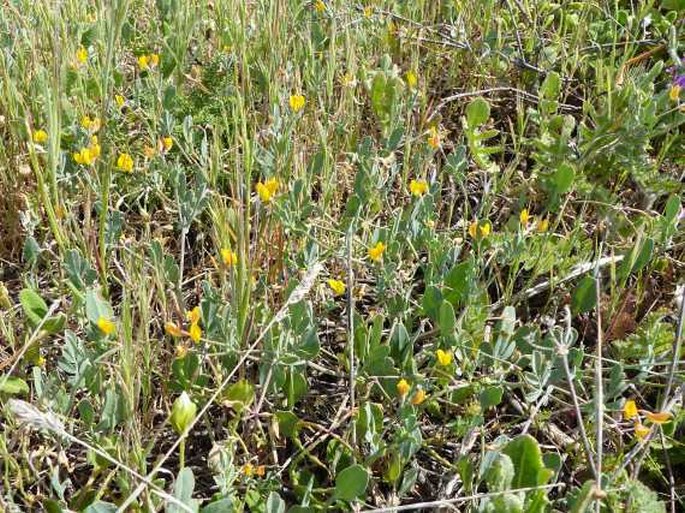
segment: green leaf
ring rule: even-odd
[[[439,314],[439,326],[442,336],[449,336],[453,334],[455,329],[456,323],[456,319],[454,309],[450,303],[445,301],[440,307]]]
[[[487,484],[489,492],[498,492],[510,489],[515,473],[514,465],[510,457],[505,454],[497,453],[490,463],[484,476],[485,481]]]
[[[3,393],[11,395],[25,395],[29,393],[29,387],[27,383],[23,380],[21,378],[9,376],[0,377],[0,393]]]
[[[104,317],[108,319],[111,319],[113,315],[112,309],[108,302],[103,299],[94,289],[89,289],[86,294],[86,313],[88,320],[95,325],[100,317]]]
[[[336,478],[335,485],[334,497],[339,500],[345,500],[350,501],[355,499],[363,494],[367,488],[369,477],[368,471],[359,464],[354,464],[340,472]]]
[[[553,71],[548,73],[540,88],[540,96],[545,99],[550,100],[557,100],[561,91],[561,80],[559,74]]]
[[[554,190],[559,195],[567,193],[571,188],[574,182],[575,176],[574,168],[569,163],[561,163],[552,176],[552,182]]]
[[[232,499],[221,499],[207,505],[201,509],[201,513],[224,513],[236,511]]]
[[[510,457],[514,465],[515,471],[515,476],[512,484],[512,488],[523,488],[540,486],[546,484],[553,472],[545,467],[543,462],[542,455],[538,442],[531,435],[522,435],[508,443],[504,448],[503,453]]]
[[[571,308],[574,314],[584,313],[590,311],[596,305],[596,282],[594,278],[590,276],[585,276],[579,283],[573,293],[571,301]]]
[[[268,497],[266,504],[266,513],[285,513],[285,509],[286,505],[284,500],[280,496],[277,492],[271,492]]]
[[[300,422],[297,416],[293,413],[289,411],[279,411],[275,413],[275,418],[279,432],[282,435],[289,438],[296,435],[299,423]]]
[[[595,488],[595,480],[588,480],[583,485],[581,489],[579,489],[573,498],[569,500],[569,504],[571,507],[568,513],[587,513],[590,511],[590,507],[594,502],[595,496],[594,492]]]
[[[254,389],[252,384],[243,378],[230,386],[226,393],[226,399],[230,404],[231,407],[237,412],[241,412],[253,402],[255,395]]]
[[[490,115],[490,107],[488,102],[484,99],[479,97],[470,102],[466,108],[466,117],[469,127],[474,128],[484,124],[488,119]]]
[[[48,307],[44,300],[40,296],[40,295],[31,289],[25,289],[20,292],[19,296],[20,302],[31,326],[35,327],[39,324],[48,312]]]
[[[422,307],[426,315],[428,315],[433,321],[437,321],[440,307],[443,301],[442,294],[438,288],[430,284],[426,289],[423,296]]]
[[[480,403],[483,410],[499,405],[501,403],[503,394],[503,388],[499,386],[491,386],[482,391],[480,395]]]
[[[84,513],[109,513],[116,512],[118,508],[115,504],[103,501],[96,501],[87,507],[84,511]]]
[[[193,511],[198,511],[199,507],[199,502],[192,497],[195,485],[195,480],[192,470],[188,467],[184,467],[180,471],[174,485],[174,497]],[[167,513],[181,513],[185,511],[177,505],[173,504],[169,504],[167,508]]]

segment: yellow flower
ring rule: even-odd
[[[155,53],[156,54],[153,54],[149,55],[149,64],[151,67],[155,67],[159,65],[160,59],[159,55]]]
[[[202,330],[198,324],[196,323],[192,323],[189,330],[189,334],[190,338],[196,343],[199,343],[201,339],[202,335]]]
[[[538,233],[543,233],[547,231],[549,227],[549,220],[545,218],[540,220],[539,220],[537,224],[536,229]]]
[[[648,412],[644,412],[647,419],[652,423],[661,425],[670,421],[673,415],[669,412],[652,412],[646,411]]]
[[[43,355],[39,355],[36,361],[36,365],[39,367],[44,367],[46,364],[46,359]]]
[[[410,89],[415,89],[417,85],[418,81],[418,78],[416,74],[413,70],[410,70],[406,72],[405,76],[405,80]]]
[[[98,131],[101,126],[101,120],[97,117],[91,119],[88,115],[84,115],[80,121],[81,126],[85,129],[90,131],[94,133]]]
[[[325,10],[325,3],[321,0],[316,0],[315,4],[314,2],[314,7],[317,13],[323,13]]]
[[[363,10],[364,17],[369,18],[373,15],[373,7],[369,6],[365,6]]]
[[[333,291],[335,295],[339,296],[345,293],[346,289],[346,285],[343,281],[334,279],[327,279],[327,283]]]
[[[428,192],[429,188],[426,180],[421,179],[417,180],[412,179],[409,185],[410,191],[412,195],[418,197],[422,196]]]
[[[397,392],[401,398],[405,397],[409,391],[410,389],[410,384],[404,379],[400,379],[397,384],[396,387]]]
[[[289,99],[289,106],[293,112],[298,112],[304,108],[306,102],[304,96],[300,94],[291,95]]]
[[[123,107],[125,103],[125,99],[124,96],[118,94],[114,96],[116,104],[119,108]]]
[[[91,165],[94,161],[96,157],[91,152],[90,148],[82,148],[80,151],[73,154],[74,161],[79,164],[84,165]]]
[[[419,388],[412,397],[411,402],[412,405],[417,406],[424,402],[426,395],[425,391],[421,388]]]
[[[196,324],[200,321],[201,315],[201,311],[199,306],[195,306],[192,310],[186,312],[186,319],[192,324]]]
[[[174,323],[170,322],[166,322],[164,328],[166,333],[171,336],[174,337],[179,337],[183,334],[179,326]]]
[[[376,262],[382,261],[381,260],[386,247],[382,242],[378,242],[374,247],[368,249],[368,255],[370,259]]]
[[[636,404],[634,400],[629,400],[625,402],[623,409],[623,418],[626,420],[630,420],[638,416],[638,410]]]
[[[242,470],[243,474],[247,477],[251,477],[254,473],[254,468],[252,464],[248,463],[243,466]]]
[[[266,466],[264,465],[258,465],[254,470],[254,475],[258,477],[264,477],[264,476],[266,472]]]
[[[88,58],[88,53],[87,49],[82,46],[77,50],[76,55],[76,57],[78,64],[84,64],[87,62]]]
[[[486,238],[491,232],[491,223],[487,220],[482,222],[474,221],[469,225],[468,232],[471,237],[475,239],[480,238]]]
[[[101,153],[101,148],[99,144],[98,139],[96,135],[91,136],[91,142],[89,147],[89,151],[90,153],[92,158],[95,159],[99,157]]]
[[[526,226],[527,226],[528,223],[530,218],[528,209],[524,208],[520,213],[519,218],[521,225]]]
[[[433,149],[438,149],[440,146],[440,135],[436,126],[432,126],[429,130],[427,141],[428,145]]]
[[[639,422],[636,422],[634,430],[635,437],[642,441],[650,432],[650,429]]]
[[[172,137],[168,136],[166,136],[162,138],[162,144],[164,148],[165,151],[169,151],[173,146],[173,141]]]
[[[121,153],[117,160],[117,167],[121,170],[128,173],[132,172],[134,164],[133,158],[127,153]]]
[[[114,322],[106,318],[107,317],[100,316],[97,321],[97,325],[101,332],[107,336],[108,336],[114,333],[116,329],[116,326]]]
[[[436,352],[436,357],[439,364],[439,365],[444,366],[448,366],[451,364],[452,360],[452,353],[448,351],[445,351],[439,348]]]
[[[48,135],[46,131],[42,129],[40,129],[33,132],[33,141],[36,143],[41,144],[47,141],[48,137]]]
[[[276,194],[280,186],[279,181],[275,178],[271,178],[263,182],[259,182],[256,186],[256,190],[258,194],[260,199],[263,203],[267,203],[271,201]]]
[[[231,267],[237,264],[238,258],[236,253],[228,248],[222,248],[220,251],[221,257],[223,262],[227,267]]]
[[[671,101],[676,102],[679,100],[680,92],[681,92],[681,88],[679,85],[675,84],[673,85],[672,85],[669,91],[669,97]]]
[[[147,55],[142,55],[137,58],[137,62],[140,70],[147,70],[149,67],[149,59]]]

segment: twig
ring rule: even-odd
[[[541,99],[540,97],[534,94],[518,88],[507,86],[499,86],[478,90],[458,93],[443,99],[436,107],[436,112],[440,110],[449,103],[461,99],[476,96],[489,95],[487,94],[502,92],[510,93],[519,95],[531,102],[535,103],[539,103]],[[568,111],[581,111],[580,107],[562,103],[557,103],[560,109]]]
[[[600,269],[598,264],[599,259],[595,268],[595,273],[596,315],[597,330],[596,351],[595,374],[595,404],[596,426],[596,468],[597,470],[596,481],[598,489],[601,492],[601,482],[603,459],[603,430],[604,398],[602,360],[603,345],[601,307],[601,290]],[[597,492],[595,495],[595,512],[600,513],[602,494]],[[600,247],[599,254],[601,254],[603,244],[600,243]]]
[[[347,333],[349,356],[350,404],[351,410],[354,411],[356,402],[355,394],[356,378],[355,352],[354,321],[354,296],[353,292],[354,280],[352,264],[352,242],[354,221],[352,222],[347,233],[346,250],[347,284]],[[352,422],[352,441],[355,448],[357,444],[356,427],[356,422]]]
[[[556,347],[556,352],[561,358],[565,374],[569,387],[569,391],[572,398],[574,408],[585,453],[592,470],[596,482],[599,483],[599,471],[594,460],[590,443],[584,426],[582,414],[575,387],[574,380],[568,361],[568,352],[572,334],[571,317],[570,309],[567,304],[565,307],[566,315],[566,330],[563,337],[563,342],[554,336]]]

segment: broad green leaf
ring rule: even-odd
[[[487,484],[489,492],[498,492],[510,489],[515,475],[515,470],[514,465],[510,457],[505,454],[497,453],[489,465],[485,473],[484,478]]]
[[[298,429],[299,421],[298,417],[293,413],[289,411],[278,411],[275,415],[276,426],[280,435],[290,438],[296,434]]]
[[[363,494],[367,488],[369,476],[368,472],[365,468],[358,464],[354,464],[340,472],[336,478],[335,485],[334,497],[339,500],[345,500],[350,501],[355,499]]]
[[[569,501],[571,506],[569,513],[589,513],[591,505],[594,503],[595,495],[594,493],[596,484],[594,480],[588,480],[583,485],[581,489],[577,490],[577,494]]]
[[[561,80],[559,74],[553,71],[548,73],[540,88],[540,96],[548,100],[557,100],[561,91]]]
[[[229,402],[231,407],[237,412],[241,412],[253,402],[255,395],[254,388],[252,384],[243,378],[230,386],[226,393],[226,400]]]
[[[89,289],[86,294],[86,313],[88,320],[95,325],[100,317],[104,317],[108,319],[111,319],[113,315],[112,309],[108,302],[103,299],[94,289]]]
[[[20,302],[31,326],[37,326],[42,320],[48,312],[48,307],[44,300],[40,296],[40,295],[31,289],[25,289],[20,292],[19,296]]]
[[[552,182],[554,187],[554,191],[558,194],[564,194],[572,188],[575,177],[575,172],[573,167],[567,163],[561,163],[557,168],[552,176]]]
[[[490,115],[490,107],[488,102],[483,98],[479,97],[470,102],[466,108],[466,117],[469,127],[475,128],[486,123]]]
[[[201,513],[226,513],[233,512],[235,509],[233,501],[230,499],[220,499],[209,504],[205,506],[201,509]]]
[[[499,405],[501,403],[503,394],[503,388],[499,386],[491,386],[483,390],[480,395],[480,403],[483,410]]]
[[[271,492],[268,497],[266,504],[266,513],[285,513],[286,504],[284,500],[280,496],[277,492]]]
[[[442,294],[438,288],[430,284],[426,289],[423,296],[422,307],[426,315],[428,315],[433,321],[437,321],[440,307],[443,300]]]
[[[456,318],[455,314],[454,309],[450,303],[445,301],[441,304],[439,312],[439,326],[442,336],[449,336],[453,334],[455,329],[456,323]]]
[[[84,511],[84,513],[112,513],[117,511],[117,506],[109,502],[101,501],[96,501],[87,507]]]
[[[574,314],[582,313],[590,311],[596,305],[596,282],[594,278],[590,276],[585,276],[579,283],[573,293],[571,300],[571,308]]]
[[[545,467],[542,458],[542,454],[538,443],[536,439],[529,435],[522,435],[508,443],[504,448],[503,453],[510,457],[514,465],[515,471],[515,476],[512,484],[512,488],[523,488],[540,486],[546,484],[553,472]]]
[[[192,470],[188,467],[184,467],[180,471],[174,485],[174,497],[193,511],[198,511],[199,507],[199,502],[192,497],[195,485],[195,480]],[[168,504],[167,509],[167,513],[181,513],[185,511],[180,506],[173,504]]]
[[[0,393],[3,393],[11,395],[24,395],[29,393],[29,387],[27,383],[22,379],[17,377],[9,376],[0,377]]]

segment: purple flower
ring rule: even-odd
[[[673,79],[673,86],[677,86],[682,88],[685,89],[685,74],[681,74],[679,75],[675,75]]]

